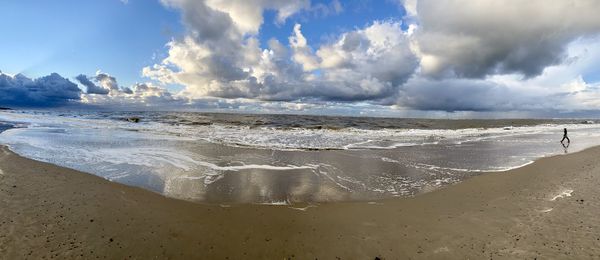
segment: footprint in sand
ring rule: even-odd
[[[558,195],[554,196],[550,201],[555,201],[557,199],[566,197],[570,197],[573,191],[574,190],[568,189],[561,191]]]

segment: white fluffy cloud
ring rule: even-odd
[[[297,13],[326,9],[330,12],[339,12],[344,9],[338,0],[329,5],[313,4],[308,1],[278,1],[262,0],[240,1],[210,0],[199,1],[185,0],[162,0],[164,5],[181,11],[187,34],[168,43],[168,56],[159,63],[143,69],[143,75],[164,84],[180,84],[186,88],[177,96],[193,99],[210,97],[278,101],[299,101],[305,103],[363,101],[371,104],[388,105],[410,109],[455,111],[528,110],[557,108],[566,109],[597,109],[598,87],[587,82],[581,74],[591,66],[582,59],[585,55],[573,49],[578,45],[592,46],[597,44],[600,31],[600,5],[592,0],[553,1],[487,0],[399,0],[407,15],[396,20],[375,21],[365,26],[352,29],[321,43],[310,43],[302,32],[303,26],[296,23],[286,44],[271,38],[265,47],[259,42],[264,10],[274,10],[277,14],[276,23],[284,23]]]
[[[323,84],[330,85],[340,84],[339,92],[349,99],[362,100],[375,100],[396,95],[398,88],[412,76],[418,64],[417,58],[411,50],[408,34],[402,31],[400,22],[389,21],[385,22],[375,22],[370,26],[343,34],[333,43],[321,46],[317,53],[321,61],[320,66],[323,70]]]
[[[188,25],[190,30],[198,32],[200,37],[212,36],[219,37],[220,33],[219,29],[234,30],[241,34],[256,34],[263,22],[263,14],[264,10],[275,10],[277,13],[277,21],[283,23],[287,18],[301,10],[310,8],[310,0],[204,0],[200,1],[192,0],[161,0],[166,6],[173,7],[181,10],[184,17],[184,22]]]
[[[293,54],[292,58],[296,63],[300,64],[305,71],[312,71],[319,68],[318,62],[316,58],[314,57],[313,52],[308,44],[306,39],[302,33],[300,24],[295,24],[294,29],[293,35],[289,37],[290,47],[292,48]]]
[[[120,86],[115,77],[100,71],[92,76],[80,75],[74,78],[87,90],[84,95],[74,83],[56,74],[33,80],[21,75],[0,74],[0,105],[39,106],[59,106],[81,99],[86,104],[100,105],[228,108],[302,109],[309,108],[320,109],[349,105],[425,110],[462,111],[550,111],[600,110],[600,83],[597,69],[600,63],[600,4],[594,0],[566,0],[562,1],[528,0],[396,0],[407,15],[387,20],[377,20],[348,29],[335,35],[328,35],[320,42],[310,42],[304,34],[312,24],[297,22],[337,14],[343,11],[345,2],[334,0],[323,3],[313,3],[309,0],[160,0],[163,5],[180,12],[185,29],[183,36],[170,40],[166,57],[156,64],[143,68],[142,74],[153,81],[126,87]],[[261,37],[261,26],[266,22],[279,24],[296,22],[286,42]],[[165,88],[170,83],[184,86],[181,92],[172,94]],[[265,11],[274,11],[274,21],[263,20]]]
[[[300,24],[296,24],[289,38],[288,47],[274,39],[269,41],[268,48],[262,49],[256,35],[263,21],[262,14],[265,9],[277,10],[279,23],[298,11],[319,9],[318,5],[313,6],[307,1],[277,1],[277,5],[269,1],[248,1],[241,5],[216,1],[179,1],[163,1],[166,5],[180,9],[189,32],[183,39],[170,41],[168,57],[159,64],[144,68],[143,75],[164,83],[174,83],[184,85],[186,89],[181,93],[193,97],[249,98],[263,100],[298,100],[303,99],[326,100],[366,100],[388,98],[395,95],[397,88],[409,78],[418,65],[418,61],[410,49],[407,34],[403,32],[399,21],[376,22],[372,24],[341,35],[334,41],[314,49],[303,35]],[[331,10],[341,11],[341,4],[335,0],[331,5]],[[247,12],[241,11],[244,5],[251,2],[253,7]]]

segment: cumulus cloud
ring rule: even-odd
[[[417,0],[398,0],[401,5],[404,9],[406,13],[407,16],[412,17],[413,17],[417,15]]]
[[[106,95],[109,93],[109,89],[104,88],[98,86],[94,83],[86,76],[82,74],[80,74],[75,78],[78,82],[86,87],[86,93],[89,94],[95,94]]]
[[[100,72],[102,71],[97,71],[96,74],[95,78],[94,78],[96,82],[98,82],[100,86],[111,91],[117,91],[119,90],[119,86],[117,82],[116,78],[106,73]]]
[[[341,84],[342,88],[337,90],[348,99],[361,100],[375,100],[395,96],[399,87],[407,81],[414,73],[418,65],[418,59],[411,50],[408,34],[401,29],[401,21],[386,21],[384,22],[374,22],[372,25],[343,34],[333,43],[324,45],[317,51],[317,55],[320,59],[324,84]]]
[[[301,31],[301,25],[296,23],[293,30],[294,34],[288,38],[293,52],[292,58],[296,63],[300,64],[305,71],[310,71],[314,70],[318,68],[318,62],[314,56],[311,49]]]
[[[336,100],[340,101],[381,99],[395,96],[397,88],[410,77],[418,65],[418,60],[410,49],[408,35],[401,30],[401,21],[377,21],[372,24],[341,35],[331,42],[314,49],[303,35],[300,24],[295,24],[287,46],[274,39],[269,40],[267,48],[262,49],[257,34],[263,21],[262,14],[265,9],[277,10],[279,23],[298,11],[325,8],[318,5],[311,6],[309,1],[259,1],[246,1],[240,6],[219,1],[207,1],[163,0],[164,4],[181,10],[188,32],[184,38],[172,40],[168,45],[168,56],[160,63],[143,69],[143,75],[166,84],[174,83],[186,86],[182,94],[194,98],[202,97],[247,98],[262,100]],[[334,1],[327,8],[341,12],[342,6],[338,1]],[[247,13],[237,10],[252,2],[253,6]]]
[[[168,90],[162,87],[154,85],[153,83],[136,83],[130,88],[122,88],[122,91],[115,92],[111,92],[110,95],[94,95],[86,94],[82,95],[82,102],[87,105],[106,107],[117,107],[121,109],[126,108],[131,109],[135,109],[151,107],[166,109],[173,109],[179,107],[188,102],[188,99],[181,97],[178,98],[173,96]]]
[[[600,58],[582,50],[582,46],[599,49],[595,36],[600,35],[600,6],[594,0],[553,1],[487,0],[398,0],[407,15],[395,19],[379,20],[330,36],[322,42],[309,42],[302,32],[307,29],[298,23],[290,30],[287,43],[272,38],[265,43],[260,35],[261,27],[265,22],[286,23],[295,15],[326,16],[341,12],[343,7],[340,1],[332,1],[328,4],[312,3],[308,0],[197,0],[161,0],[163,5],[180,11],[186,30],[184,36],[169,41],[167,57],[158,63],[144,68],[142,74],[155,81],[125,88],[118,85],[114,77],[101,72],[92,77],[77,77],[78,81],[87,88],[87,92],[105,95],[84,95],[84,102],[97,104],[114,100],[142,105],[154,103],[183,107],[196,103],[218,108],[231,107],[236,108],[253,107],[249,103],[258,103],[264,108],[271,104],[278,108],[304,108],[308,103],[331,107],[335,104],[366,103],[374,107],[398,107],[407,110],[478,111],[494,111],[570,109],[593,109],[597,107],[600,88],[597,83],[587,82],[582,73],[598,65],[589,63],[590,56]],[[177,83],[185,88],[173,95],[160,86]],[[264,21],[264,10],[275,11],[275,21]]]
[[[310,0],[205,0],[201,1],[191,0],[160,0],[164,5],[178,9],[182,11],[184,23],[187,25],[189,30],[199,38],[210,40],[225,37],[236,37],[231,34],[256,34],[263,22],[263,12],[266,10],[274,10],[277,14],[277,22],[282,23],[289,17],[303,9],[310,8]]]
[[[255,97],[265,89],[253,74],[253,69],[259,65],[263,54],[256,36],[263,21],[263,11],[268,10],[274,10],[277,14],[277,22],[282,23],[289,17],[300,10],[310,7],[310,1],[283,1],[279,0],[227,1],[212,0],[202,1],[178,0],[162,0],[163,4],[181,10],[184,23],[188,32],[184,39],[171,41],[168,45],[169,49],[168,57],[158,64],[143,69],[143,75],[164,83],[178,83],[186,86],[185,93],[193,97],[215,96],[232,98],[245,97]]]
[[[81,74],[74,78],[79,82],[79,83],[86,87],[86,94],[113,95],[118,95],[119,93],[132,94],[134,93],[130,88],[126,87],[119,86],[116,78],[108,74],[98,70],[95,76],[91,77]]]
[[[21,74],[18,74],[13,76],[0,72],[0,106],[33,107],[55,107],[65,105],[80,99],[81,90],[72,82],[56,73],[51,74],[40,78],[34,79],[29,78]]]
[[[600,31],[600,5],[594,0],[558,1],[532,0],[528,1],[512,0],[480,0],[476,1],[458,0],[420,0],[416,3],[406,0],[406,9],[418,15],[419,27],[415,36],[421,59],[421,67],[424,74],[437,77],[454,77],[482,78],[487,75],[516,73],[531,77],[541,74],[546,67],[562,63],[566,57],[566,48],[569,43],[581,37],[597,35]]]

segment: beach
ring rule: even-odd
[[[0,1],[0,24],[6,24],[0,50],[0,259],[537,259],[600,259],[600,0],[545,1],[493,0],[395,0],[391,1],[283,0],[34,1]]]
[[[125,258],[144,259],[156,258],[187,259],[280,259],[284,258],[301,259],[435,259],[600,258],[600,222],[597,217],[600,212],[599,196],[597,192],[600,148],[594,147],[581,152],[539,159],[535,163],[505,172],[487,173],[435,191],[408,198],[388,199],[369,202],[346,202],[281,205],[221,205],[194,203],[165,197],[149,191],[116,183],[88,174],[20,157],[3,146],[0,153],[0,216],[0,256],[4,259],[94,258],[109,259]]]

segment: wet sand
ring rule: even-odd
[[[48,259],[52,258],[113,259],[124,258],[147,259],[283,259],[375,259],[444,259],[491,258],[495,259],[600,258],[600,175],[600,147],[577,153],[541,159],[530,165],[507,172],[485,174],[446,188],[411,198],[363,202],[327,203],[311,207],[304,205],[283,206],[235,205],[228,207],[205,205],[172,199],[144,190],[107,181],[95,176],[20,157],[0,147],[0,259]]]

